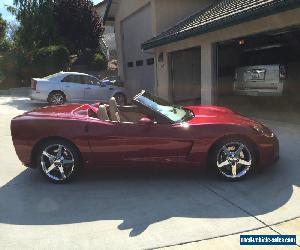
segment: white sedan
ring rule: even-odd
[[[93,76],[87,74],[75,72],[62,72],[43,78],[33,78],[31,82],[31,86],[32,90],[30,96],[32,100],[45,101],[52,105],[60,105],[66,102],[108,102],[111,97],[115,97],[119,105],[123,105],[126,104],[126,93],[124,88],[116,86],[102,82],[97,78]]]

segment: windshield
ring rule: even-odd
[[[182,107],[179,107],[172,105],[166,101],[157,97],[151,95],[151,94],[144,92],[141,93],[134,98],[134,100],[140,103],[150,109],[161,114],[170,120],[174,123],[177,123],[186,121],[190,119],[194,116],[193,112],[189,110]]]

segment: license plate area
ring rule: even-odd
[[[244,72],[244,77],[245,81],[264,81],[266,76],[266,70],[262,69],[251,69],[253,70],[248,70]]]

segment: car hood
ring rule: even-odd
[[[194,113],[194,118],[187,122],[191,125],[204,124],[212,124],[210,123],[217,124],[233,124],[248,125],[252,126],[260,124],[259,123],[255,121],[236,113],[228,108],[215,106],[188,106],[184,108],[186,108],[190,110]]]

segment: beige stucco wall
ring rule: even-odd
[[[211,46],[207,44],[213,44],[217,42],[238,38],[273,30],[281,29],[293,26],[300,25],[300,19],[295,17],[300,17],[300,8],[298,8],[277,14],[247,22],[220,30],[193,37],[156,48],[155,53],[157,58],[160,53],[164,52],[167,59],[170,52],[194,47],[198,46],[202,46],[204,50],[211,50]],[[169,88],[171,81],[169,70],[171,68],[170,61],[166,59],[164,67],[160,67],[158,63],[159,70],[157,70],[157,94],[160,96],[169,96]],[[205,88],[205,92],[207,93],[207,89],[209,85],[213,81],[211,72],[207,72],[202,78],[202,84]],[[207,55],[207,59],[202,56],[202,63],[211,62],[211,51],[202,51],[203,55]],[[214,66],[212,62],[211,64],[202,66],[202,73],[204,69],[212,71]],[[210,97],[204,99],[207,101]]]
[[[117,56],[118,62],[119,74],[122,80],[125,80],[125,71],[124,67],[126,63],[127,62],[124,62],[123,46],[122,41],[123,40],[122,35],[122,24],[121,26],[122,21],[126,19],[129,16],[133,14],[140,9],[151,2],[151,0],[125,0],[121,1],[120,2],[119,7],[115,17],[115,30],[116,36]]]
[[[125,80],[125,70],[126,62],[124,62],[124,56],[122,40],[122,22],[135,13],[140,10],[147,5],[150,4],[151,8],[152,22],[152,37],[172,26],[181,20],[197,11],[202,8],[204,8],[215,0],[188,0],[190,1],[177,0],[121,0],[119,6],[115,19],[116,45],[117,43],[117,56],[119,64],[119,74],[122,80]],[[140,45],[137,49],[137,51],[141,49]],[[146,52],[151,54],[152,50]],[[156,79],[156,86],[159,79]]]

